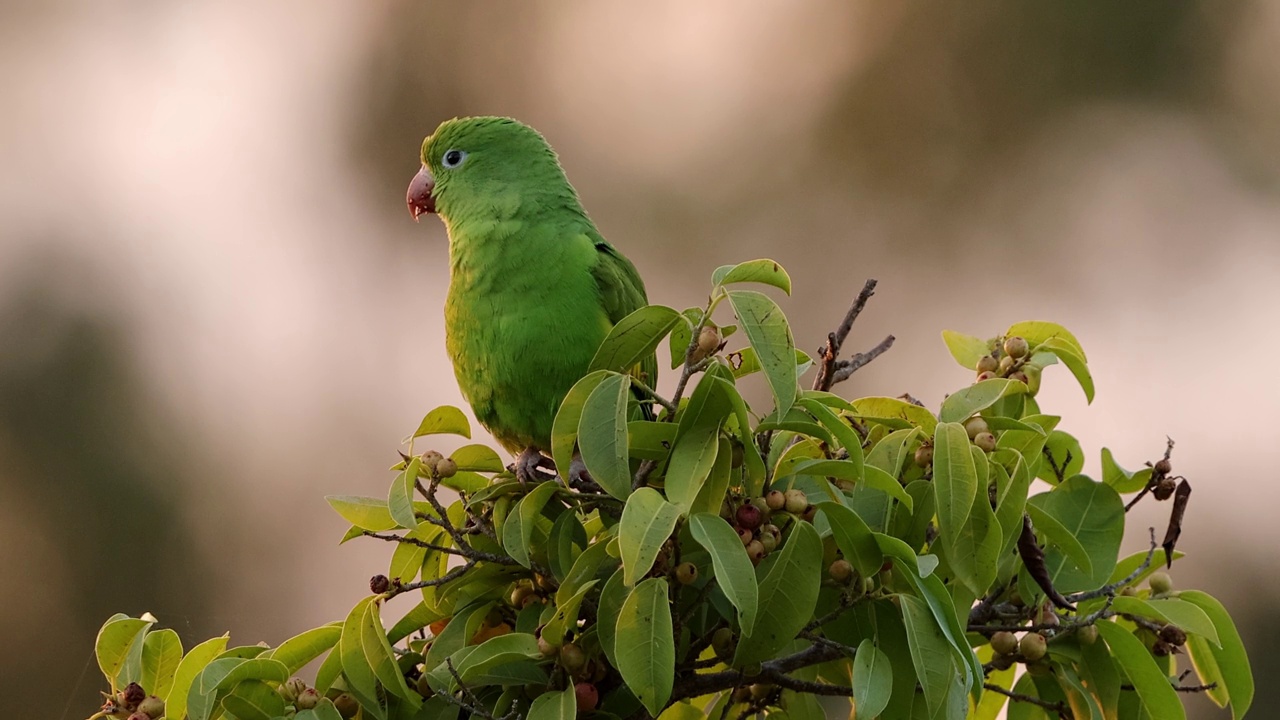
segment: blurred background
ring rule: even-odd
[[[979,0],[959,4],[768,0],[751,3],[415,2],[50,3],[21,0],[0,5],[0,465],[0,600],[11,651],[0,656],[0,678],[48,699],[61,719],[88,716],[101,683],[91,652],[96,629],[112,612],[153,612],[188,644],[230,630],[234,644],[271,643],[344,615],[391,554],[381,543],[336,544],[346,526],[322,501],[325,494],[385,494],[400,441],[432,406],[461,402],[442,344],[447,242],[440,222],[411,223],[403,199],[422,138],[441,120],[464,114],[512,114],[545,132],[604,234],[638,264],[655,302],[681,307],[702,303],[714,266],[767,255],[790,269],[797,291],[783,303],[802,348],[815,348],[868,276],[881,287],[850,339],[853,350],[895,333],[895,348],[839,389],[848,396],[913,394],[933,407],[971,375],[952,363],[938,335],[946,328],[989,337],[1018,319],[1052,319],[1074,330],[1089,353],[1099,395],[1090,408],[1064,369],[1049,370],[1041,400],[1083,441],[1092,473],[1104,443],[1131,469],[1159,456],[1167,434],[1178,442],[1173,465],[1195,485],[1174,582],[1216,592],[1238,618],[1259,677],[1275,666],[1267,651],[1280,632],[1272,607],[1280,600],[1277,443],[1280,263],[1280,4],[1259,0],[1035,3]],[[1143,501],[1125,547],[1143,549],[1147,524],[1162,528],[1169,506]],[[1278,689],[1262,685],[1254,707],[1273,707]],[[1225,715],[1196,698],[1198,718]]]

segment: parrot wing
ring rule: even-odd
[[[601,237],[592,232],[591,238],[598,254],[592,270],[605,312],[610,322],[615,324],[631,313],[648,304],[642,279],[633,264]],[[655,354],[643,360],[632,374],[638,376],[649,388],[656,388],[658,365]],[[641,402],[646,419],[653,419],[653,408],[649,402]],[[636,396],[643,401],[649,399],[644,393],[637,391]]]

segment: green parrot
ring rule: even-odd
[[[415,221],[424,213],[438,214],[447,228],[450,250],[450,282],[445,307],[446,344],[460,388],[478,420],[506,449],[519,454],[514,470],[522,482],[534,479],[536,470],[548,468],[552,423],[561,402],[572,386],[584,376],[597,349],[617,321],[648,303],[644,285],[633,264],[603,238],[582,207],[552,148],[538,132],[510,117],[471,117],[445,121],[422,143],[421,169],[409,184],[406,201]],[[650,356],[634,372],[653,388],[657,375],[657,358]],[[652,405],[641,405],[648,416]]]

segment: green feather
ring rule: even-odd
[[[434,206],[444,221],[450,238],[450,285],[445,305],[446,344],[460,388],[480,423],[513,453],[529,447],[549,450],[552,420],[566,392],[585,374],[592,357],[614,323],[647,303],[644,285],[632,263],[607,243],[588,218],[551,148],[535,130],[507,118],[464,118],[445,122],[424,142],[422,161],[435,178]],[[656,382],[657,362],[651,356],[640,367],[650,387]],[[460,163],[454,153],[447,168],[444,158],[452,149],[466,154]]]

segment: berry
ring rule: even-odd
[[[588,682],[578,682],[574,687],[578,712],[591,712],[596,708],[599,700],[599,694],[595,685]]]
[[[444,630],[451,618],[443,618],[433,622],[428,626],[433,636],[439,636]]]
[[[1153,496],[1160,501],[1166,500],[1174,494],[1177,485],[1176,481],[1169,477],[1163,477],[1156,485],[1152,492]]]
[[[997,370],[998,366],[998,362],[994,356],[990,355],[985,355],[978,360],[976,368],[977,372],[993,372]]]
[[[373,576],[370,580],[370,589],[373,594],[381,594],[387,592],[390,587],[390,580],[384,575],[379,574]]]
[[[991,661],[991,666],[996,670],[1005,670],[1011,667],[1015,661],[1013,657],[1009,655],[996,654]]]
[[[999,363],[998,370],[998,374],[1003,375],[1007,375],[1012,370],[1015,360],[1013,357],[1007,355],[1002,357]]]
[[[683,585],[688,585],[696,581],[698,574],[698,569],[692,562],[684,562],[676,566],[675,572],[676,579]]]
[[[846,559],[837,559],[831,563],[828,569],[829,575],[835,580],[839,582],[847,582],[852,576],[854,568]]]
[[[977,374],[975,382],[979,382],[995,378],[996,377],[996,373],[992,371],[985,371]]]
[[[738,531],[740,540],[744,546],[749,545],[754,539],[754,531],[740,527]]]
[[[1169,624],[1161,628],[1159,632],[1160,640],[1173,646],[1178,647],[1182,646],[1186,643],[1187,639],[1186,633],[1180,628],[1175,625]]]
[[[341,716],[348,720],[356,715],[359,710],[359,702],[350,694],[344,692],[333,699],[333,704]]]
[[[773,686],[771,684],[763,683],[756,683],[750,686],[750,690],[751,696],[755,699],[760,700],[768,697],[773,690]]]
[[[1089,625],[1079,628],[1078,633],[1079,641],[1085,645],[1092,645],[1098,640],[1099,633],[1095,625]]]
[[[737,524],[740,528],[748,530],[754,530],[759,527],[763,522],[763,515],[759,509],[752,504],[746,503],[738,507],[735,516]]]
[[[1038,633],[1026,633],[1019,642],[1019,649],[1023,657],[1028,661],[1033,662],[1039,660],[1045,656],[1047,652],[1047,645],[1045,637]]]
[[[307,688],[300,693],[294,703],[295,707],[299,710],[307,710],[315,708],[321,699],[319,693],[313,688]]]
[[[1028,387],[1028,394],[1034,396],[1038,393],[1041,383],[1041,368],[1033,365],[1024,365],[1022,371],[1026,376],[1025,382]]]
[[[801,515],[801,519],[806,522],[812,523],[816,516],[817,510],[818,510],[816,506],[811,504],[805,508]]]
[[[134,709],[143,700],[148,696],[145,691],[137,682],[130,682],[120,693],[120,698],[124,706],[128,709]]]
[[[293,703],[307,687],[304,680],[298,677],[293,677],[279,686],[277,691],[286,702],[286,703]]]
[[[443,479],[450,478],[457,474],[458,468],[457,463],[451,458],[446,458],[439,461],[436,467],[436,475]]]
[[[417,680],[415,686],[416,691],[425,699],[431,698],[435,694],[428,681],[428,675],[424,673]]]
[[[434,450],[431,450],[424,453],[421,457],[421,463],[431,474],[435,474],[437,470],[438,464],[443,458],[442,454]]]
[[[914,456],[914,461],[917,466],[923,468],[930,466],[932,464],[934,455],[934,449],[932,445],[925,445],[923,444],[916,449]]]
[[[764,497],[760,497],[750,499],[750,504],[760,511],[762,519],[767,519],[770,515],[771,511]]]
[[[735,704],[741,704],[746,702],[751,699],[751,694],[749,688],[745,687],[737,687],[731,695],[731,701]]]
[[[1013,336],[1005,339],[1003,346],[1004,352],[1009,356],[1015,359],[1021,358],[1027,355],[1029,351],[1029,344],[1027,340],[1019,336]]]
[[[1169,593],[1173,587],[1172,579],[1165,571],[1157,571],[1148,578],[1148,584],[1153,595],[1163,595]]]
[[[772,490],[765,495],[765,502],[770,511],[782,511],[785,507],[786,499],[783,492],[776,490]]]
[[[999,631],[992,635],[990,643],[995,653],[1003,655],[1012,655],[1018,651],[1019,643],[1018,639],[1014,633],[1006,631]]]
[[[719,348],[722,339],[718,328],[712,325],[706,325],[700,330],[697,342],[697,350],[695,355],[700,355],[699,360],[715,353]]]
[[[165,702],[158,697],[153,695],[146,698],[138,704],[138,712],[153,720],[159,720],[164,717],[165,709]]]
[[[579,673],[585,666],[587,659],[584,652],[576,645],[572,643],[566,643],[561,647],[559,657],[561,665],[571,674],[575,675]]]
[[[716,657],[722,660],[727,660],[732,656],[736,648],[736,639],[731,629],[725,627],[721,627],[715,632],[712,638],[711,644]]]
[[[753,540],[746,547],[747,553],[753,564],[759,564],[767,554],[764,546],[762,542],[758,540]]]
[[[766,524],[759,530],[762,536],[766,534],[772,535],[776,542],[781,540],[781,530],[776,525],[770,524]]]
[[[1008,376],[1010,379],[1019,381],[1025,384],[1029,384],[1029,379],[1027,374],[1020,370],[1012,373]]]
[[[509,598],[510,604],[514,607],[523,607],[525,598],[534,594],[533,588],[521,585],[517,585],[510,593]]]
[[[1172,472],[1172,466],[1170,461],[1166,459],[1161,460],[1156,462],[1153,468],[1153,471],[1161,475],[1167,475]]]
[[[997,442],[995,435],[989,432],[982,432],[973,437],[973,444],[985,452],[989,453],[995,451]]]
[[[523,609],[535,604],[543,602],[543,598],[532,592],[531,592],[522,599],[519,608]]]
[[[964,422],[964,427],[971,441],[979,433],[989,432],[989,427],[985,419],[980,416],[974,416]]]
[[[152,720],[147,714],[137,711],[128,716],[128,720]]]
[[[1173,654],[1176,650],[1174,646],[1164,641],[1160,640],[1155,642],[1151,649],[1154,656],[1163,657]]]
[[[551,643],[545,636],[539,635],[537,642],[537,647],[542,655],[549,658],[558,654],[559,648]]]
[[[809,504],[806,496],[804,492],[797,489],[786,490],[784,495],[785,501],[785,510],[790,513],[797,515],[803,513]]]
[[[760,534],[759,540],[765,548],[766,553],[772,552],[776,549],[778,542],[778,537],[772,533],[762,532]]]

